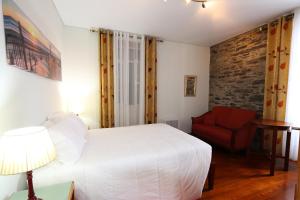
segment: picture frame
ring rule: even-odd
[[[184,80],[184,96],[187,97],[196,97],[197,81],[197,76],[193,75],[185,75]]]
[[[30,19],[18,6],[13,0],[3,0],[2,4],[3,8],[4,30],[5,34],[6,52],[6,57],[8,65],[12,66],[25,71],[50,79],[57,81],[62,81],[61,56],[59,51],[51,41],[40,31],[39,27],[34,24]]]

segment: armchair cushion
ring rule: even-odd
[[[221,106],[217,106],[215,107],[214,107],[212,111],[216,117],[215,119],[216,125],[223,127],[226,127],[227,129],[227,125],[229,122],[229,118],[227,117],[231,114],[232,110],[231,108]]]
[[[256,112],[248,110],[238,109],[233,109],[229,117],[230,121],[228,125],[228,128],[233,129],[239,129],[246,125],[252,121],[256,118]]]
[[[203,120],[203,124],[213,126],[215,125],[215,120],[214,116],[212,112],[209,113],[205,116]]]
[[[205,139],[210,141],[214,141],[214,142],[222,145],[224,144],[228,144],[227,147],[230,147],[232,132],[233,131],[224,128],[202,124],[193,124],[193,132],[199,133],[198,134],[199,136]]]
[[[213,109],[213,112],[216,117],[216,124],[220,126],[225,128],[232,129],[236,130],[241,128],[248,123],[255,119],[256,115],[256,112],[248,110],[241,109],[235,108],[233,108],[218,106]]]

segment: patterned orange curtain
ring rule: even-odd
[[[157,47],[157,43],[156,38],[148,37],[146,37],[145,40],[145,123],[148,124],[156,123],[157,121]]]
[[[100,31],[99,36],[100,45],[99,43],[100,61],[100,103],[101,101],[100,110],[100,124],[101,128],[107,128],[114,127],[114,80],[113,73],[114,75],[113,68],[114,68],[113,63],[113,34],[108,31]]]
[[[286,106],[287,90],[289,67],[290,53],[293,17],[289,16],[285,16],[280,19],[273,22],[268,25],[268,35],[267,58],[266,67],[265,88],[264,111],[263,115],[264,119],[269,119],[283,121],[285,120]],[[277,144],[277,152],[281,154],[282,144],[282,134],[278,134]],[[265,143],[269,149],[271,145],[271,134],[265,134]]]

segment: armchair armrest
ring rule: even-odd
[[[192,120],[192,124],[195,124],[202,123],[204,119],[204,117],[208,114],[212,112],[210,111],[208,112],[207,112],[202,115],[197,117],[193,117],[191,118]]]
[[[253,121],[249,121],[241,127],[237,129],[232,129],[232,136],[231,143],[231,147],[234,148],[235,144],[237,141],[238,140],[239,142],[243,141],[243,143],[248,149],[254,137],[256,131],[256,127],[255,126],[252,122]]]
[[[239,128],[235,128],[231,130],[234,132],[238,132],[243,129],[248,129],[255,132],[256,128],[255,124],[253,124],[252,120],[246,123],[241,127]]]

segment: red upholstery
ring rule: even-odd
[[[234,108],[223,107],[219,106],[214,108],[213,109],[214,116],[216,116],[216,124],[223,127],[230,129],[238,129],[245,125],[247,123],[255,118],[256,114],[254,111],[247,110]]]
[[[213,113],[208,113],[203,119],[203,123],[207,125],[214,126],[215,124],[215,119]]]
[[[235,150],[247,149],[251,142],[255,133],[255,127],[254,129],[250,122],[256,118],[256,114],[254,111],[242,109],[225,107],[221,106],[213,107],[213,110],[197,118],[193,118],[192,131],[194,135],[204,139],[204,140]]]
[[[216,124],[217,126],[226,127],[227,124],[229,124],[229,120],[228,116],[231,114],[232,110],[230,108],[224,107],[214,107],[212,111],[213,115],[214,113]]]
[[[230,144],[232,132],[229,130],[219,127],[215,126],[211,126],[203,124],[197,124],[193,125],[193,127],[194,132],[206,133],[202,135],[202,138],[208,140],[212,140],[216,143],[220,145],[224,144],[227,145],[228,148],[230,148]]]

